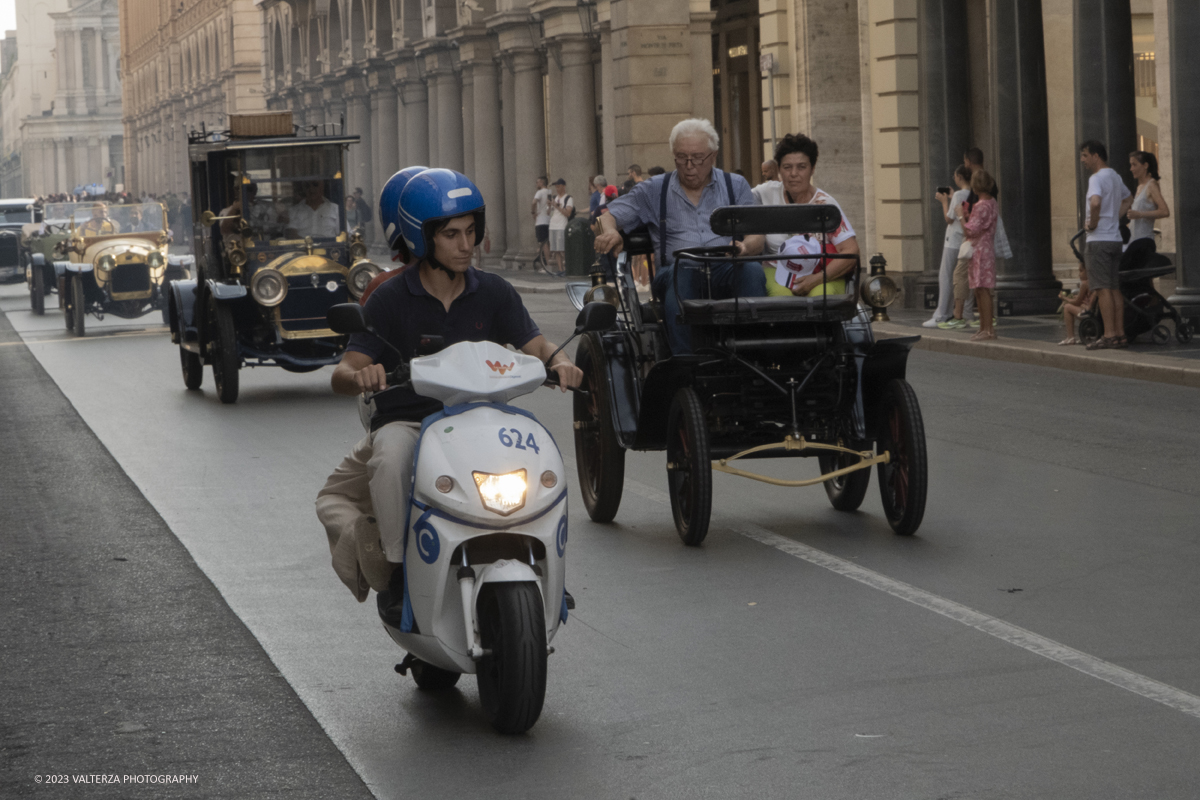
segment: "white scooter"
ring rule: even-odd
[[[568,615],[564,581],[568,526],[566,473],[556,441],[530,412],[506,404],[548,382],[544,362],[491,342],[460,342],[429,356],[415,358],[388,376],[389,386],[409,381],[417,394],[443,401],[445,409],[424,419],[417,447],[409,513],[404,540],[404,602],[401,623],[383,625],[393,640],[409,654],[396,669],[403,675],[408,669],[422,689],[450,688],[463,673],[476,673],[481,703],[491,724],[502,733],[523,733],[538,720],[545,695],[548,644]],[[375,333],[363,309],[355,303],[330,308],[329,326],[338,333]],[[574,335],[613,327],[616,308],[595,302],[581,310]]]

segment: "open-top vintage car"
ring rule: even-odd
[[[367,260],[362,231],[346,231],[343,171],[344,151],[358,136],[295,135],[288,114],[234,119],[231,132],[196,132],[188,140],[195,223],[194,247],[198,266],[198,279],[173,283],[170,311],[173,341],[179,346],[184,383],[191,390],[200,389],[204,364],[211,365],[219,399],[226,404],[236,402],[240,367],[276,365],[293,372],[309,372],[339,361],[347,340],[327,327],[326,317],[329,307],[358,297],[380,269]]]
[[[156,203],[134,204],[112,204],[102,201],[79,202],[47,204],[44,209],[43,235],[59,238],[53,248],[55,259],[52,265],[39,260],[30,273],[31,303],[37,312],[52,268],[59,288],[67,329],[79,336],[85,335],[85,318],[89,313],[102,320],[106,314],[132,320],[156,310],[166,311],[166,282],[188,275],[187,261],[168,253],[169,238],[163,205]],[[38,296],[38,271],[42,272],[42,297]]]
[[[40,209],[34,205],[35,198],[6,198],[0,200],[0,282],[9,282],[24,277],[27,271],[28,255],[23,246],[23,228],[40,220]]]
[[[856,264],[846,281],[846,293],[807,297],[769,297],[683,300],[679,320],[690,328],[694,353],[671,355],[663,327],[663,304],[656,299],[641,303],[624,261],[629,254],[651,250],[631,236],[615,268],[598,269],[589,283],[568,284],[568,294],[578,309],[588,302],[607,300],[619,308],[619,323],[615,331],[589,334],[581,340],[576,362],[586,375],[589,394],[575,394],[574,421],[578,470],[585,507],[594,521],[612,521],[621,501],[626,450],[666,450],[669,493],[677,530],[685,545],[700,545],[708,531],[712,502],[712,474],[715,470],[791,488],[823,483],[835,509],[852,511],[864,501],[872,467],[877,465],[884,511],[896,534],[912,534],[920,524],[925,508],[927,472],[923,423],[916,396],[905,379],[907,356],[919,337],[875,340],[863,301],[879,310],[895,299],[896,287],[885,274],[863,277],[857,255],[831,256],[823,238],[841,224],[840,209],[833,205],[725,207],[712,213],[711,228],[721,237],[782,232],[814,235],[823,239],[812,258],[852,258]],[[821,477],[793,480],[756,474],[734,465],[746,459],[816,457]],[[702,287],[711,264],[723,262],[772,261],[762,256],[739,256],[730,248],[678,250],[673,260],[690,262]]]

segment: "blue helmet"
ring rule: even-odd
[[[422,166],[410,166],[397,172],[388,180],[380,194],[379,203],[379,218],[389,245],[393,249],[397,249],[402,235],[399,217],[399,199],[404,188],[413,177],[429,168]]]
[[[410,180],[401,193],[399,206],[400,226],[406,245],[415,258],[424,258],[431,255],[432,224],[468,214],[474,214],[477,246],[483,241],[485,204],[479,189],[464,175],[453,170],[436,168],[426,170]]]

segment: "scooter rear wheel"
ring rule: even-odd
[[[498,732],[512,734],[524,733],[538,720],[544,701],[547,672],[547,651],[544,608],[538,588],[532,582],[487,583],[480,592],[478,604],[478,621],[483,650],[490,652],[478,661],[477,680],[480,700],[488,720]]]
[[[461,674],[436,667],[420,660],[414,659],[410,667],[411,674],[419,689],[426,691],[436,691],[448,689],[454,687],[460,678]]]

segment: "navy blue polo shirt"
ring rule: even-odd
[[[378,334],[402,352],[406,361],[416,356],[421,336],[443,336],[445,347],[464,341],[489,341],[520,348],[541,334],[516,290],[501,277],[469,268],[465,276],[466,286],[447,311],[442,302],[428,293],[421,282],[419,268],[413,265],[396,278],[383,283],[370,296],[365,307]],[[371,428],[375,430],[391,421],[419,421],[443,408],[441,401],[418,395],[410,388],[392,390],[378,396]],[[353,334],[346,350],[365,354],[390,372],[399,365],[399,358],[371,334]]]

